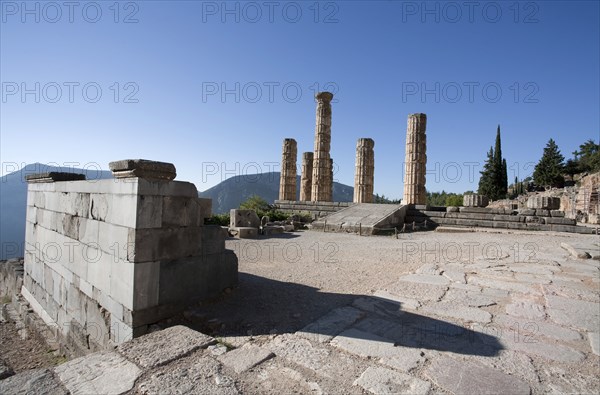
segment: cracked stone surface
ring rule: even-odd
[[[128,361],[116,352],[99,352],[84,357],[78,358],[58,366],[55,371],[61,381],[71,394],[75,395],[98,394],[122,394],[132,389],[135,382],[142,372],[136,365]]]
[[[183,326],[175,326],[161,331],[155,332],[120,345],[117,350],[126,357],[143,367],[156,367],[182,357],[200,348],[205,348],[217,342],[211,337]]]

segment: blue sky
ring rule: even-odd
[[[76,164],[80,167],[107,169],[112,160],[138,157],[175,163],[180,180],[192,181],[202,191],[233,175],[278,170],[283,138],[296,138],[299,154],[313,149],[315,117],[314,93],[318,90],[334,91],[331,154],[336,164],[335,180],[352,186],[356,139],[367,136],[375,139],[375,192],[394,198],[401,198],[407,114],[424,111],[428,117],[428,190],[461,192],[476,188],[486,152],[493,143],[497,125],[501,124],[503,149],[509,168],[509,179],[530,175],[548,139],[553,137],[566,158],[586,139],[600,140],[600,10],[598,1],[475,2],[367,1],[217,2],[181,1],[93,2],[2,2],[0,31],[2,97],[0,117],[2,175],[30,162]]]

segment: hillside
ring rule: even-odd
[[[99,179],[112,178],[112,173],[109,171],[101,171],[94,169],[85,170],[80,169],[53,167],[38,163],[34,163],[24,167],[19,171],[11,173],[0,178],[0,244],[2,247],[0,253],[0,260],[8,259],[23,256],[24,244],[26,211],[27,191],[27,184],[24,179],[26,175],[44,172],[57,171],[82,173],[86,174],[87,179]]]
[[[200,197],[212,198],[212,209],[214,214],[219,214],[228,212],[231,208],[238,208],[241,203],[253,195],[258,195],[270,203],[278,199],[280,174],[279,171],[259,174],[238,176],[232,177],[205,191],[198,193]],[[335,182],[333,188],[333,197],[334,201],[349,202],[353,200],[353,187]],[[299,195],[300,187],[300,176],[297,176],[297,190]]]

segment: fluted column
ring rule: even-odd
[[[297,144],[295,140],[287,137],[283,142],[281,169],[279,196],[279,200],[296,200],[296,177],[297,171],[296,167],[297,153]]]
[[[334,95],[329,92],[319,92],[316,96],[317,104],[316,117],[315,141],[314,146],[313,169],[311,197],[311,201],[331,201],[331,194],[332,182],[330,166],[331,123],[331,101]]]
[[[425,187],[426,179],[426,114],[420,113],[409,115],[407,125],[405,164],[405,174],[404,185],[403,204],[417,204],[422,205],[426,204],[426,191]]]
[[[354,195],[353,201],[356,203],[373,203],[374,177],[374,141],[369,138],[361,138],[357,140],[355,170]]]
[[[301,182],[300,197],[300,201],[310,201],[311,197],[313,169],[313,162],[314,156],[313,152],[304,152],[302,156]]]

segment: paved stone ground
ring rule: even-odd
[[[242,254],[241,241],[228,241],[228,248],[239,248],[241,286],[223,299],[188,312],[182,317],[214,338],[179,325],[136,339],[112,352],[89,356],[34,375],[24,373],[0,381],[0,393],[13,393],[36,380],[40,385],[81,394],[100,389],[112,393],[317,393],[417,393],[489,394],[596,393],[600,392],[600,260],[576,258],[560,246],[563,241],[588,250],[597,250],[598,236],[542,234],[476,233],[452,234],[420,233],[400,239],[306,232],[292,239],[258,239],[252,248],[268,249],[273,241],[297,243],[302,251],[311,251],[315,242],[337,244],[336,263],[310,259],[278,259],[276,246],[273,259]],[[101,373],[93,366],[105,366]]]

